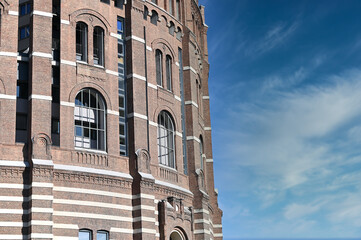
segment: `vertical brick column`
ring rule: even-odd
[[[30,63],[31,74],[30,93],[29,97],[30,105],[29,118],[31,119],[30,126],[30,131],[31,143],[30,150],[32,161],[31,170],[32,168],[32,184],[30,216],[31,220],[31,228],[30,239],[52,239],[52,217],[53,215],[52,202],[53,197],[52,190],[53,163],[51,159],[51,118],[52,90],[51,86],[52,82],[52,6],[52,0],[33,0],[33,12],[31,20]]]
[[[0,56],[0,111],[0,130],[0,143],[13,144],[15,143],[15,133],[16,111],[16,91],[17,69],[17,61],[18,23],[18,14],[19,4],[18,0],[12,0],[14,1],[1,2],[4,4],[1,10],[1,23]]]

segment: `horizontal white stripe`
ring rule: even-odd
[[[135,117],[140,118],[146,120],[148,119],[148,117],[144,115],[137,113],[136,113],[132,112],[134,113],[130,113],[126,116],[129,118]]]
[[[77,200],[59,199],[54,199],[53,203],[62,204],[74,205],[85,206],[89,206],[105,208],[117,209],[124,210],[132,211],[133,210],[132,206],[127,206],[123,205],[106,203],[102,202],[84,201]]]
[[[119,112],[117,111],[112,110],[108,109],[107,110],[107,114],[109,114],[119,116]]]
[[[174,98],[179,101],[181,102],[181,98],[175,95]]]
[[[74,217],[81,218],[95,219],[110,220],[128,222],[133,222],[133,218],[131,217],[124,217],[112,215],[97,214],[91,213],[72,212],[62,211],[54,211],[53,215],[56,216]]]
[[[223,234],[221,233],[216,233],[212,236],[217,237],[223,237]]]
[[[183,70],[185,71],[190,70],[194,73],[197,74],[196,70],[193,68],[189,66],[184,66]]]
[[[141,172],[138,173],[144,178],[150,179],[153,180],[155,179],[152,174],[145,173]]]
[[[203,230],[194,230],[194,234],[196,235],[197,234],[210,234],[210,231],[205,229],[201,229]]]
[[[133,218],[133,222],[141,222],[139,221],[148,222],[154,222],[154,223],[156,222],[155,218],[147,217],[140,216],[142,217],[137,217]]]
[[[28,211],[32,212],[41,213],[53,213],[53,208],[42,208],[33,207]]]
[[[153,51],[153,50],[150,46],[146,46],[146,49],[149,51]]]
[[[34,56],[39,57],[49,58],[51,59],[53,58],[52,54],[48,53],[38,52],[32,52],[30,55],[30,57]]]
[[[33,164],[39,165],[52,166],[54,165],[52,160],[48,160],[36,159],[32,159]]]
[[[29,167],[29,163],[28,162],[18,161],[14,161],[0,160],[0,166],[4,166],[19,167]]]
[[[106,73],[109,74],[116,76],[120,75],[119,74],[118,72],[107,69],[106,68]]]
[[[75,103],[72,102],[60,101],[60,105],[65,106],[71,107],[75,107]]]
[[[199,224],[199,223],[210,224],[210,221],[205,219],[196,219],[195,218],[194,223]]]
[[[37,220],[32,220],[27,224],[32,225],[47,226],[53,226],[53,221]]]
[[[183,134],[177,131],[176,130],[176,135],[180,137],[183,137]]]
[[[0,184],[0,189],[29,189],[30,187],[29,185],[19,184],[2,183],[1,183]]]
[[[133,73],[134,74],[129,74],[127,75],[127,79],[132,78],[136,78],[143,81],[146,81],[146,77]]]
[[[133,211],[142,210],[146,210],[155,211],[155,207],[154,206],[142,205],[137,205],[139,206],[134,206],[133,209]]]
[[[51,17],[52,19],[53,15],[53,14],[48,12],[38,11],[39,10],[35,10],[31,13],[34,15],[37,15],[47,17]]]
[[[107,152],[99,150],[90,149],[86,148],[74,147],[75,150],[86,152],[90,152],[94,153],[99,154],[107,155]]]
[[[161,185],[167,187],[177,190],[184,192],[188,194],[193,195],[193,193],[186,189],[170,183],[157,180],[155,180],[155,184]]]
[[[78,237],[74,237],[62,236],[55,236],[54,235],[53,240],[79,240],[79,238]]]
[[[131,36],[126,37],[126,41],[127,41],[131,39],[132,39],[139,42],[144,43],[145,43],[145,40],[139,37],[133,35]]]
[[[42,95],[33,94],[29,96],[28,100],[34,99],[43,100],[52,101],[52,96],[48,96]]]
[[[157,215],[160,213],[157,211],[155,211],[154,214]]]
[[[158,127],[158,124],[152,121],[149,121],[149,125],[153,126]]]
[[[199,143],[200,143],[200,139],[194,136],[188,136],[187,135],[186,140],[193,140]]]
[[[18,16],[19,14],[19,12],[15,11],[9,10],[8,14],[11,15]]]
[[[53,200],[53,196],[51,195],[31,195],[29,198],[33,200],[47,200],[51,201]]]
[[[134,195],[133,194],[132,199],[137,199],[141,198],[150,199],[152,200],[156,198],[155,197],[154,195],[144,194],[143,193],[141,194]]]
[[[194,209],[194,213],[202,213],[209,214],[209,211],[205,209]]]
[[[53,228],[66,229],[79,229],[79,226],[75,224],[55,224],[54,223]]]
[[[97,174],[111,176],[119,177],[123,178],[132,179],[131,175],[124,173],[106,170],[101,169],[89,168],[76,166],[70,165],[66,165],[54,164],[54,169],[71,171],[84,172]]]
[[[211,99],[210,98],[209,96],[203,96],[202,99],[207,100]]]
[[[16,57],[18,56],[18,54],[14,52],[0,52],[0,56]]]
[[[32,238],[30,239],[37,238],[48,238],[53,239],[53,234],[39,233],[30,233],[32,234],[28,235],[28,238]]]
[[[110,35],[110,36],[114,37],[118,39],[122,39],[122,35],[115,33],[111,32]]]
[[[24,239],[28,239],[28,236],[24,235],[12,235],[0,234],[0,239],[9,240],[19,239],[23,240]]]
[[[116,228],[112,227],[110,228],[110,232],[121,233],[133,234],[133,229],[120,228]]]
[[[196,107],[197,108],[198,108],[198,104],[193,101],[185,101],[185,105],[192,105]]]
[[[54,184],[53,186],[53,183],[38,182],[33,182],[32,185],[32,187],[40,187],[49,188],[53,188]]]
[[[143,233],[145,233],[156,234],[156,230],[154,229],[140,228],[141,229],[136,229],[134,230],[134,234]]]
[[[70,21],[62,19],[61,20],[61,24],[70,25]]]
[[[175,62],[175,65],[179,67],[180,66],[178,62]]]
[[[37,208],[33,207],[33,208],[27,210],[21,209],[0,209],[0,214],[29,214],[33,212],[40,213],[52,213],[53,211],[53,209],[51,208]]]
[[[206,159],[206,162],[213,162],[213,159]]]
[[[27,197],[22,197],[6,196],[0,196],[0,201],[18,202],[29,201],[29,198]]]
[[[66,192],[76,193],[87,194],[97,195],[104,196],[115,197],[119,198],[132,199],[132,195],[119,193],[114,192],[102,191],[90,189],[80,188],[61,187],[54,186],[53,191]]]
[[[61,59],[60,62],[62,64],[73,66],[76,66],[76,62],[72,61],[65,60]]]
[[[204,130],[207,131],[211,131],[211,127],[204,127]]]
[[[213,228],[222,228],[222,224],[215,224],[214,223]]]
[[[148,87],[155,89],[157,89],[159,88],[155,85],[150,83],[148,83]]]

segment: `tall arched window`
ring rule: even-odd
[[[182,36],[182,31],[180,27],[178,27],[177,30],[176,34],[176,38],[179,40],[181,40]]]
[[[162,86],[162,81],[163,75],[162,77],[163,71],[162,65],[163,58],[162,53],[161,51],[157,49],[156,52],[155,58],[156,64],[156,75],[157,85]]]
[[[175,13],[176,19],[180,21],[180,0],[176,0],[175,11]]]
[[[80,91],[77,95],[75,99],[74,117],[75,123],[75,134],[74,143],[75,147],[105,151],[106,147],[106,109],[104,100],[100,93],[94,90],[89,88],[85,88]]]
[[[171,20],[169,30],[169,35],[170,33],[173,37],[174,36],[175,28],[175,26],[173,22]]]
[[[94,64],[97,65],[104,66],[104,31],[100,26],[99,28],[98,26],[94,28],[93,39],[93,54]]]
[[[153,10],[152,9],[151,22],[152,24],[157,25],[157,24],[159,17],[157,12]]]
[[[76,25],[76,60],[83,61],[87,62],[87,36],[88,28],[86,24],[82,22],[78,22]]]
[[[158,116],[158,155],[159,163],[166,166],[173,168],[175,168],[175,157],[174,130],[174,126],[173,121],[169,114],[165,111],[161,111],[161,112]]]
[[[166,76],[167,84],[166,86],[167,90],[171,91],[172,89],[172,59],[168,54],[166,57]]]
[[[147,20],[147,19],[149,12],[148,8],[145,6],[144,5],[143,19],[146,20]]]

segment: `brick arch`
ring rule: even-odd
[[[110,33],[111,26],[107,19],[97,11],[90,9],[80,9],[70,14],[69,18],[72,25],[74,27],[76,26],[76,22],[81,21],[85,23],[90,26],[94,26],[92,27],[98,26],[104,28],[105,32]]]
[[[169,107],[164,105],[159,107],[154,111],[152,121],[156,123],[158,123],[158,116],[162,110],[167,111],[170,115],[172,119],[174,122],[174,131],[179,131],[179,129],[181,129],[176,116],[177,116],[173,110]]]
[[[188,240],[187,234],[186,233],[183,228],[182,228],[178,226],[174,228],[171,232],[169,238],[172,234],[176,233],[181,239],[182,240]]]
[[[68,100],[68,102],[74,102],[75,100],[75,98],[79,91],[85,88],[92,88],[96,90],[103,96],[105,103],[107,109],[112,109],[112,106],[110,98],[106,91],[99,85],[91,82],[84,82],[74,86],[70,92]]]
[[[176,60],[176,55],[174,49],[172,48],[170,43],[166,40],[162,38],[157,38],[159,39],[155,39],[151,44],[151,47],[154,49],[159,49],[166,55],[170,55],[175,62]]]

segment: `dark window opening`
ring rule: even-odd
[[[171,91],[172,89],[172,60],[170,56],[168,54],[166,57],[166,71],[167,87],[166,85],[167,90]]]
[[[97,65],[104,66],[104,30],[100,27],[96,27],[94,28],[93,41],[93,54],[94,64]]]
[[[23,28],[22,26],[19,30],[20,36],[20,40],[27,38],[30,36],[30,26],[24,26]]]
[[[28,3],[21,4],[20,7],[20,16],[23,16],[31,13],[31,3],[28,2]]]
[[[83,61],[87,62],[87,26],[85,23],[79,22],[76,26],[76,60]]]
[[[156,59],[156,75],[157,85],[162,86],[162,71],[163,73],[162,66],[162,53],[161,51],[157,49],[156,52],[155,61]]]
[[[117,7],[121,9],[123,9],[124,5],[124,0],[115,0],[115,7]]]
[[[157,25],[157,24],[159,17],[157,12],[153,10],[152,9],[151,22],[152,24]]]

